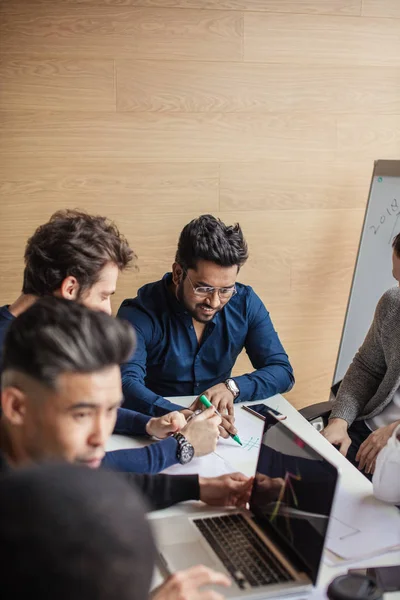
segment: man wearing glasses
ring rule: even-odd
[[[137,335],[137,348],[134,355],[122,368],[123,389],[126,407],[153,415],[158,415],[183,408],[168,401],[164,397],[205,394],[213,405],[233,422],[233,402],[257,400],[290,390],[294,383],[293,370],[263,302],[250,287],[236,282],[239,271],[248,258],[247,244],[239,224],[227,226],[220,220],[210,215],[203,215],[187,224],[181,232],[172,273],[165,274],[162,280],[145,285],[139,290],[136,298],[124,300],[117,315],[129,321],[135,328]],[[231,372],[237,358],[244,347],[255,370],[251,373],[232,378]],[[233,425],[228,426],[229,433],[235,433]],[[194,403],[190,408],[195,411],[198,404]],[[185,411],[187,417],[192,411]]]

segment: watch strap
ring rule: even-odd
[[[187,441],[183,434],[182,434],[178,432],[178,433],[173,434],[173,436],[176,440],[178,444],[179,448],[180,447],[185,443],[187,443]]]
[[[184,435],[178,432],[172,435],[176,440],[178,445],[176,454],[178,461],[182,464],[186,464],[192,460],[194,456],[194,449],[191,443],[186,439]],[[183,458],[183,454],[189,452],[189,457],[185,459]]]

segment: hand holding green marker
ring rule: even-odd
[[[198,400],[207,408],[209,408],[214,405],[212,405],[205,395],[201,395]],[[243,445],[238,435],[236,434],[232,434],[228,432],[229,436],[235,441],[242,446]],[[220,416],[222,419],[222,416],[216,408],[214,407],[216,414]]]

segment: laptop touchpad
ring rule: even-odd
[[[210,554],[200,542],[189,543],[176,545],[175,544],[166,546],[164,553],[161,545],[160,551],[171,572],[178,570],[186,569],[198,564],[202,564],[211,568],[216,568],[215,559],[214,562]]]
[[[217,558],[210,553],[200,542],[177,545],[170,545],[166,547],[164,553],[162,546],[159,551],[163,558],[163,562],[167,565],[170,572],[175,572],[181,570],[188,569],[196,565],[203,565],[223,573],[231,579],[229,574],[224,568]],[[232,581],[231,587],[227,588],[219,586],[206,586],[202,589],[214,590],[220,594],[222,593],[226,598],[241,598],[243,592],[239,590],[236,584]]]
[[[180,517],[167,519],[149,520],[157,540],[157,544],[162,547],[176,545],[183,546],[185,543],[199,541],[200,535],[197,529],[189,519],[183,519]]]

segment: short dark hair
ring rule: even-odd
[[[398,234],[397,234],[393,240],[392,245],[392,247],[397,257],[400,258],[400,233]]]
[[[225,225],[221,220],[208,214],[198,217],[185,226],[180,235],[175,260],[178,263],[185,269],[196,269],[198,260],[204,260],[213,262],[221,266],[226,267],[237,265],[238,269],[245,263],[248,257],[248,247],[243,235],[242,229],[238,223],[230,226]]]
[[[154,546],[142,499],[121,475],[101,469],[96,470],[70,465],[47,465],[11,470],[0,478],[0,545],[3,551],[0,566],[1,587],[4,598],[23,600],[29,597],[45,600],[146,600],[148,596],[155,556]]]
[[[118,365],[124,362],[132,355],[135,344],[135,337],[133,329],[129,324],[100,311],[93,311],[78,303],[50,296],[40,299],[13,321],[10,326],[5,339],[3,359],[3,373],[5,377],[8,371],[16,371],[29,376],[52,389],[57,389],[57,377],[65,372],[92,373],[113,365]]]
[[[48,222],[38,227],[27,243],[24,256],[25,264],[22,293],[40,296],[49,295],[60,288],[63,280],[68,276],[75,276],[80,286],[79,293],[93,286],[98,280],[102,268],[109,262],[115,263],[122,272],[136,256],[126,240],[113,222],[102,216],[93,216],[78,210],[63,210],[54,213]]]

